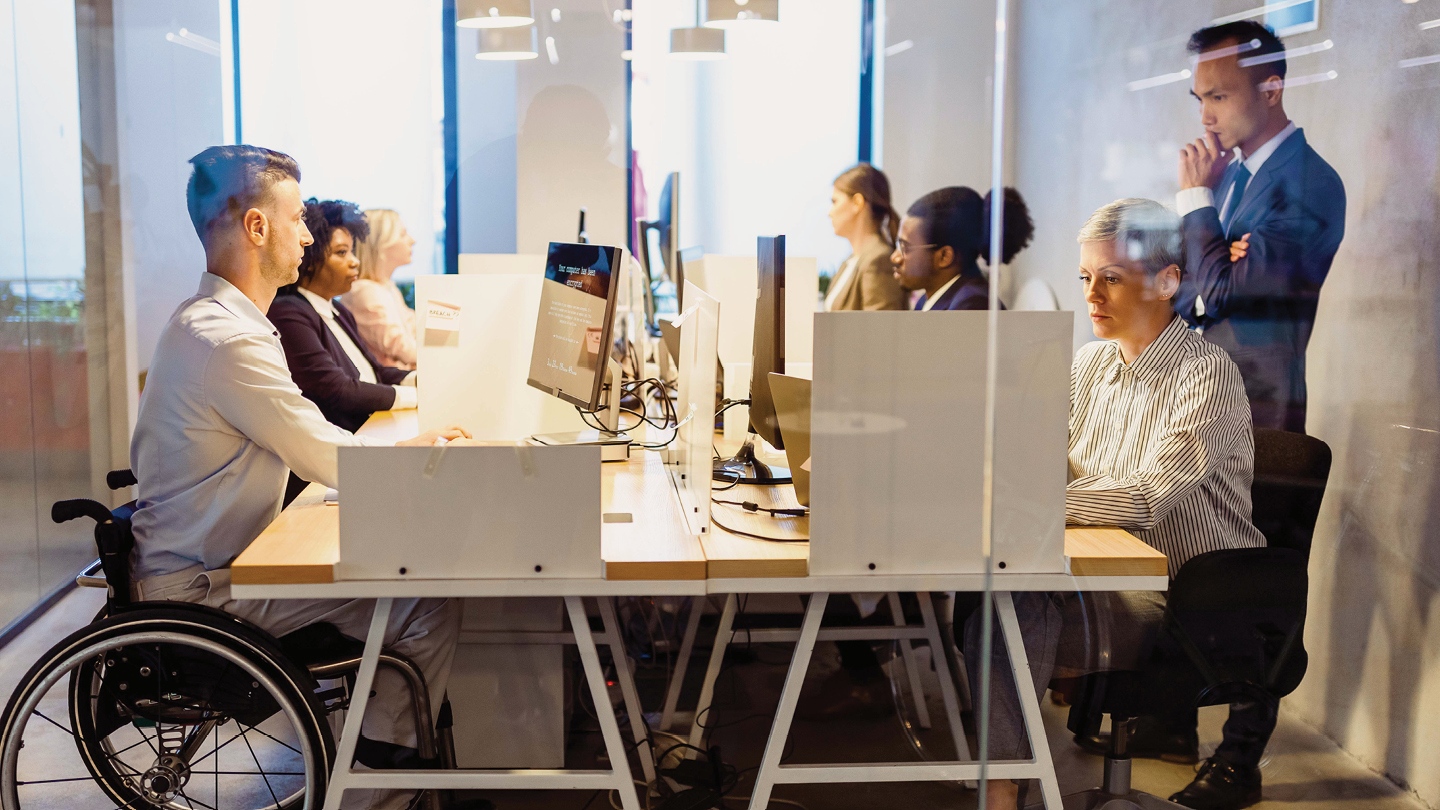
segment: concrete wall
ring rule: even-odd
[[[1409,786],[1432,807],[1440,801],[1440,582],[1440,343],[1437,339],[1440,189],[1440,64],[1405,65],[1404,60],[1440,53],[1440,29],[1420,30],[1419,23],[1440,17],[1440,1],[1325,2],[1319,30],[1289,37],[1290,47],[1332,40],[1333,49],[1291,60],[1290,77],[1336,74],[1336,78],[1286,90],[1286,110],[1345,181],[1349,203],[1345,239],[1323,293],[1309,356],[1309,432],[1330,443],[1336,458],[1312,556],[1307,679],[1284,707],[1320,728],[1372,767]],[[1196,108],[1185,81],[1132,92],[1126,83],[1185,69],[1185,35],[1213,18],[1255,8],[1253,0],[1161,4],[1142,0],[1076,3],[1066,0],[1019,0],[1016,33],[1014,179],[1034,207],[1037,241],[1016,263],[1019,277],[1049,280],[1067,307],[1080,308],[1074,233],[1091,209],[1120,196],[1149,196],[1173,203],[1177,145],[1199,133]]]

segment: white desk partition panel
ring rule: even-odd
[[[988,312],[829,312],[817,316],[812,412],[811,545],[811,575],[953,574],[982,572],[981,530],[987,330]],[[995,570],[1010,573],[1063,573],[1064,493],[1067,475],[1068,397],[1072,312],[1000,312],[999,318],[993,530]]]
[[[428,275],[416,277],[418,376],[421,430],[429,430],[453,423],[464,425],[478,439],[504,441],[521,439],[535,434],[584,430],[585,426],[571,405],[526,384],[544,273],[481,273],[464,275]],[[458,308],[454,331],[437,330],[428,313],[432,302]]]
[[[542,254],[459,254],[458,273],[462,275],[483,274],[532,274],[543,275],[545,270],[546,256]]]
[[[599,446],[513,446],[409,447],[346,447],[339,450],[340,510],[340,555],[338,572],[341,579],[532,578],[603,578],[601,551],[601,462]]]
[[[680,332],[679,387],[676,405],[679,422],[676,439],[669,448],[666,460],[674,465],[672,470],[690,531],[694,535],[707,534],[710,520],[712,463],[714,432],[717,342],[722,307],[718,301],[687,280],[683,294],[686,310],[677,320]]]
[[[721,316],[718,355],[724,367],[724,391],[726,398],[748,399],[753,349],[755,305],[758,289],[757,260],[755,256],[706,255],[699,260],[685,264],[685,278],[721,302]],[[808,376],[813,356],[813,319],[819,307],[818,266],[815,258],[786,256],[785,297],[785,351],[786,373]],[[725,413],[725,437],[736,442],[744,438],[749,419],[747,406],[736,406]]]

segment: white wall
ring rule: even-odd
[[[416,242],[413,264],[396,272],[399,277],[443,270],[443,245],[437,242],[443,226],[442,98],[440,0],[305,0],[241,0],[240,41],[242,138],[245,142],[286,152],[300,162],[303,195],[348,200],[366,208],[397,209]]]
[[[661,0],[636,0],[634,32],[634,137],[653,216],[666,173],[677,170],[682,174],[681,247],[703,246],[707,254],[754,255],[758,235],[785,234],[789,255],[819,257],[821,273],[830,273],[849,252],[849,245],[833,235],[826,215],[833,178],[857,160],[861,6],[857,0],[788,0],[781,4],[781,22],[728,32],[726,60],[701,63],[679,62],[668,57],[670,28],[694,25],[693,6]]]

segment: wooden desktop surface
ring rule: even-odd
[[[602,507],[606,520],[602,527],[602,556],[607,580],[705,580],[707,566],[698,539],[688,533],[673,487],[656,452],[636,453],[628,464],[608,463],[602,466]],[[238,584],[309,584],[334,582],[339,555],[339,508],[323,502],[325,488],[313,483],[231,564],[232,581]],[[376,412],[361,430],[360,435],[389,442],[412,438],[420,433],[416,410]]]
[[[762,513],[751,513],[738,506],[712,504],[712,531],[701,540],[707,561],[709,579],[804,577],[808,575],[809,542],[783,542],[746,536],[740,532],[765,538],[805,540],[808,536],[808,518],[774,518]],[[1168,562],[1166,556],[1124,529],[1113,527],[1066,527],[1064,539],[1068,573],[1075,576],[1168,576]],[[740,486],[715,493],[716,500],[749,501],[764,506],[780,508],[798,506],[792,486]],[[726,451],[723,442],[717,442],[722,453]]]
[[[657,453],[641,451],[626,464],[610,463],[603,465],[602,496],[607,521],[602,528],[602,550],[607,580],[682,580],[804,577],[808,575],[808,518],[777,519],[729,505],[712,504],[712,532],[698,540],[687,531],[669,478]],[[334,582],[339,555],[338,507],[323,502],[324,488],[313,483],[232,563],[232,580],[239,584],[309,584]],[[1065,547],[1069,573],[1076,576],[1166,576],[1166,557],[1123,529],[1107,527],[1071,527],[1066,530]],[[418,435],[418,412],[413,410],[376,413],[361,430],[361,435],[391,442]],[[715,493],[718,500],[752,501],[770,507],[796,506],[792,487],[740,487]],[[795,537],[803,542],[776,542],[734,534],[722,527],[767,537]]]

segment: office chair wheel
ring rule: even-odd
[[[204,610],[144,607],[110,617],[77,631],[47,652],[22,679],[0,719],[0,809],[17,810],[112,805],[130,810],[247,810],[312,810],[322,805],[326,780],[335,755],[333,738],[309,674],[285,658],[271,639],[247,625]]]

